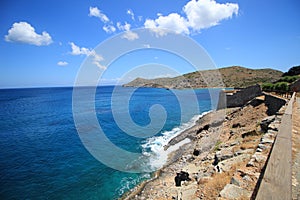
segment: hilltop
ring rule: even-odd
[[[234,66],[230,67],[222,68],[214,70],[208,70],[198,71],[171,78],[166,78],[148,79],[138,78],[122,86],[127,87],[144,87],[167,88],[173,89],[194,88],[219,87],[245,87],[256,84],[261,84],[267,82],[274,82],[280,79],[283,73],[280,71],[272,69],[251,69],[239,66]]]

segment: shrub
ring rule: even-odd
[[[289,88],[289,86],[287,82],[279,82],[274,85],[274,90],[277,91],[284,92],[288,92]]]
[[[262,90],[265,91],[273,91],[274,89],[274,84],[270,83],[266,83],[262,84]]]
[[[292,83],[297,80],[300,79],[300,77],[298,76],[285,76],[281,78],[278,82],[283,82]]]

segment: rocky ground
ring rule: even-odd
[[[127,199],[179,199],[238,199],[250,199],[254,196],[266,162],[269,153],[280,124],[281,116],[279,115],[267,116],[266,112],[267,108],[263,101],[255,101],[241,108],[237,108],[219,111],[215,113],[211,113],[199,120],[196,126],[188,130],[172,140],[169,145],[175,144],[184,138],[188,137],[193,141],[182,147],[170,156],[170,162],[165,168],[160,171],[160,175],[155,179],[144,184],[144,185],[127,197]],[[190,181],[183,181],[180,187],[176,187],[174,179],[177,173],[184,171],[189,173]]]

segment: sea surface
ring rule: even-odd
[[[72,96],[73,88],[41,88],[19,89],[0,89],[0,199],[99,199],[103,200],[116,199],[142,181],[150,178],[152,173],[128,173],[113,169],[101,163],[90,154],[81,141],[74,124],[72,108]],[[149,110],[151,106],[159,104],[166,110],[167,118],[163,128],[154,136],[147,138],[138,138],[126,135],[114,120],[114,116],[112,112],[112,94],[115,88],[114,86],[97,87],[95,98],[95,110],[100,125],[107,137],[117,146],[127,151],[142,153],[150,158],[141,163],[142,167],[157,167],[164,164],[166,156],[163,151],[163,146],[173,137],[193,125],[200,115],[215,108],[215,103],[211,103],[211,96],[217,96],[219,89],[213,89],[213,94],[209,93],[209,89],[187,90],[177,90],[177,97],[171,90],[152,88],[138,88],[132,95],[130,99],[129,112],[132,119],[138,126],[145,126],[150,123]],[[187,106],[195,92],[199,109],[190,108],[182,114],[181,105]],[[119,92],[115,97],[115,101],[123,101],[128,92],[129,88],[124,88],[117,86]],[[117,113],[123,113],[124,106],[114,108]],[[119,155],[115,155],[113,159],[118,160]],[[180,101],[177,99],[180,94]],[[85,122],[88,127],[89,122]]]

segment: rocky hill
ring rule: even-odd
[[[138,78],[122,86],[127,87],[144,87],[167,88],[173,89],[194,88],[219,87],[245,87],[256,84],[261,84],[267,82],[274,82],[280,79],[283,73],[280,71],[272,69],[251,69],[238,66],[233,66],[231,67],[221,68],[217,70],[206,70],[189,73],[182,76],[171,78],[166,78],[148,79]]]

